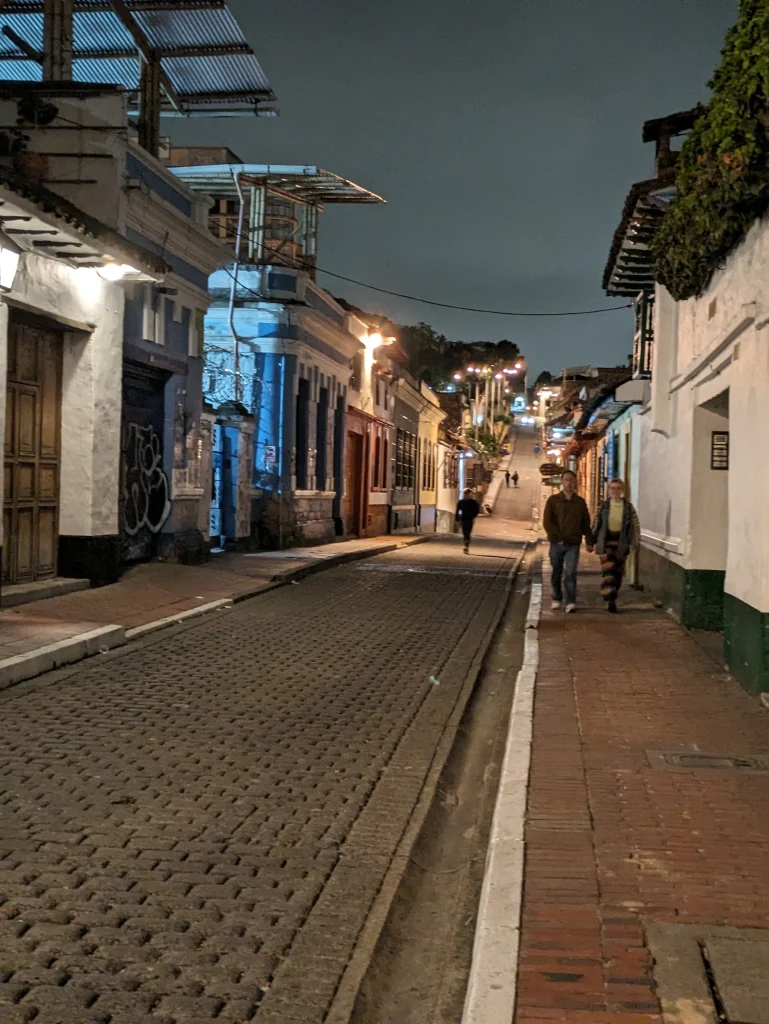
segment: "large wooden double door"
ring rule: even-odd
[[[8,357],[4,461],[3,542],[2,579],[4,585],[33,582],[54,577],[57,570],[61,410],[61,375],[62,349],[61,334],[12,319],[8,329]]]

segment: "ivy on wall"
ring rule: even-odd
[[[708,86],[713,90],[709,104],[701,109],[681,152],[676,182],[677,194],[665,213],[653,242],[656,279],[668,289],[675,299],[682,300],[703,294],[714,272],[745,237],[752,225],[769,209],[769,0],[740,0],[738,21],[726,37],[721,62]]]

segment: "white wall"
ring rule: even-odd
[[[746,239],[714,277],[704,296],[674,304],[664,289],[657,288],[654,371],[651,413],[640,416],[641,471],[639,504],[645,544],[689,569],[726,569],[726,591],[760,611],[769,611],[769,518],[764,511],[769,505],[769,475],[763,467],[765,443],[761,427],[769,402],[769,304],[765,299],[769,264],[769,218],[755,225]],[[710,436],[713,429],[730,430],[730,471],[710,471]],[[701,407],[727,388],[729,392],[729,421]]]
[[[698,569],[726,571],[729,528],[728,504],[729,498],[729,471],[711,470],[711,440],[713,431],[729,430],[729,420],[701,406],[696,406],[693,411],[692,434],[692,469],[690,482],[691,490],[689,531],[687,541],[687,562]]]
[[[725,588],[727,592],[762,612],[769,611],[769,483],[764,425],[769,405],[769,327],[765,325],[759,329],[751,328],[741,339],[736,359],[730,365],[730,411],[729,530],[729,550]]]
[[[29,254],[23,256],[10,300],[65,327],[62,366],[62,400],[59,534],[78,536],[113,535],[118,532],[118,503],[122,377],[123,293],[121,285],[104,281],[92,270],[76,270],[58,262]],[[3,303],[0,321],[0,421],[4,421],[6,394],[6,375],[8,307]]]

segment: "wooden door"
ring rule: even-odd
[[[350,518],[349,528],[351,533],[360,536],[362,529],[362,522],[363,456],[363,436],[349,431],[348,438],[346,475],[346,484],[345,488]]]
[[[53,332],[12,320],[8,329],[8,369],[4,455],[3,562],[3,584],[8,585],[48,579],[55,576],[57,567],[61,401],[61,336]]]

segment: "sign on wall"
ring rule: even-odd
[[[729,431],[713,431],[711,437],[711,470],[728,470],[729,466]]]

